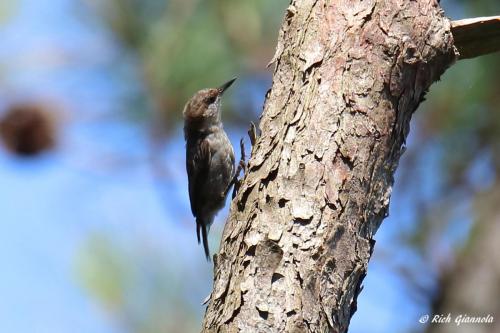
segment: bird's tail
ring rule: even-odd
[[[204,250],[207,261],[211,262],[210,261],[210,254],[208,242],[208,233],[210,226],[210,224],[206,223],[199,218],[196,218],[197,230],[197,239],[199,244],[200,242],[200,228],[201,230]]]

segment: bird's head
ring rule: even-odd
[[[234,78],[217,88],[213,88],[203,89],[194,94],[184,107],[183,114],[186,125],[193,127],[202,129],[203,128],[220,122],[220,112],[221,98],[224,93],[232,84],[237,79]]]

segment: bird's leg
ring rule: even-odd
[[[232,198],[233,200],[236,196],[238,191],[241,186],[244,175],[243,177],[239,178],[239,179],[235,177],[234,187],[233,189]],[[245,170],[243,174],[245,175],[246,171],[246,165],[243,161],[243,163],[241,163],[241,160],[238,168],[239,168],[241,172],[241,169]]]
[[[223,196],[226,196],[233,185],[234,185],[233,193],[232,194],[232,198],[235,197],[241,185],[242,179],[247,172],[248,166],[246,160],[244,142],[243,137],[240,141],[240,147],[241,155],[239,163],[235,173],[231,181],[225,191]],[[247,133],[249,137],[252,148],[254,146],[258,137],[257,132],[256,125],[252,122],[250,122],[250,126]],[[239,174],[243,169],[243,177],[240,179],[238,179]]]
[[[234,183],[234,187],[232,195],[233,200],[241,186],[242,182],[242,181],[245,176],[247,172],[247,166],[245,152],[244,142],[243,137],[240,141],[240,160],[238,166],[237,171],[235,174]],[[242,177],[238,179],[239,174],[243,169],[243,175]]]
[[[239,174],[243,169],[244,175],[245,175],[247,168],[245,161],[246,158],[245,153],[244,141],[243,138],[240,141],[240,147],[241,155],[240,160],[238,164],[238,166],[231,180],[224,193],[224,197],[227,195],[232,185],[233,186],[234,184],[234,189],[233,191],[232,198],[234,198],[241,184],[241,179],[238,179]]]

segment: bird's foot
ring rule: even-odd
[[[247,165],[245,153],[244,139],[242,138],[241,137],[240,144],[240,159],[237,170],[236,171],[234,181],[234,186],[232,196],[233,200],[236,196],[238,191],[247,172]],[[240,179],[238,177],[241,171],[243,171],[243,175]]]
[[[246,157],[245,156],[245,149],[243,137],[240,141],[240,151],[241,155],[239,163],[237,168],[231,181],[227,187],[223,194],[225,198],[228,193],[232,185],[233,186],[234,185],[232,196],[232,200],[236,196],[237,192],[240,187],[247,170],[247,165],[245,161]],[[239,174],[243,169],[243,177],[239,178]]]
[[[241,137],[240,144],[240,160],[237,168],[234,174],[233,178],[224,193],[224,196],[226,196],[233,185],[234,185],[232,196],[232,200],[236,196],[238,191],[247,172],[248,168],[248,164],[246,160],[244,141]],[[250,122],[250,126],[248,130],[248,134],[252,148],[254,146],[258,138],[256,126],[253,122]],[[240,178],[238,178],[241,171],[243,171],[243,176]]]

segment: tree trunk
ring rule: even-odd
[[[215,278],[214,287],[204,320],[204,332],[345,332],[356,309],[356,302],[374,245],[373,236],[387,213],[393,178],[409,128],[409,121],[428,88],[456,58],[449,22],[443,15],[437,1],[381,0],[361,1],[293,0],[287,9],[274,59],[275,67],[272,89],[268,93],[260,126],[262,134],[253,148],[248,171],[232,205],[221,243],[220,253],[215,258]]]

